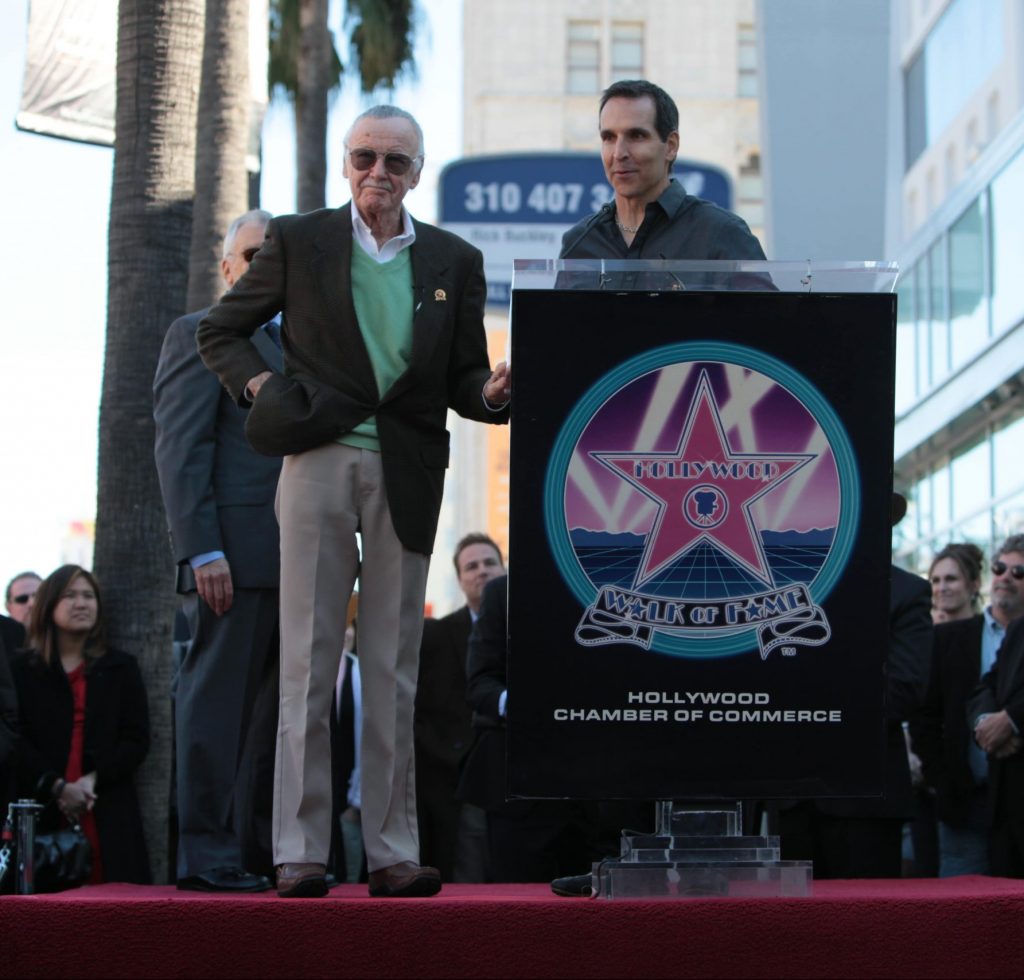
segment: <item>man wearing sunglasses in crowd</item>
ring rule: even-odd
[[[155,457],[177,570],[177,584],[191,639],[176,676],[175,703],[176,775],[178,827],[177,882],[179,889],[236,893],[271,889],[272,868],[270,832],[277,711],[279,554],[274,502],[281,460],[254,453],[244,435],[245,415],[201,361],[196,346],[196,329],[206,310],[176,319],[166,333],[154,382]],[[262,244],[270,213],[254,209],[233,220],[224,239],[220,274],[227,289],[242,279]],[[281,366],[277,323],[268,317],[253,340],[266,362]]]
[[[281,532],[281,702],[275,779],[274,850],[279,896],[314,897],[326,894],[325,870],[331,835],[331,792],[329,714],[343,646],[347,600],[359,576],[359,646],[363,704],[361,816],[371,896],[430,896],[442,887],[437,869],[420,867],[414,779],[413,715],[427,570],[437,524],[448,454],[447,409],[481,422],[507,422],[510,376],[504,363],[490,370],[483,321],[486,290],[481,253],[454,235],[412,219],[402,201],[420,180],[424,151],[422,133],[413,116],[394,106],[375,106],[357,117],[345,139],[345,169],[353,200],[342,208],[274,218],[249,272],[204,319],[198,330],[199,352],[241,406],[251,405],[246,434],[258,451],[284,456],[277,503]],[[283,310],[284,372],[272,372],[248,339],[264,320]]]
[[[31,614],[34,598],[42,579],[35,572],[27,571],[15,575],[7,585],[5,596],[5,604],[9,617],[25,627]]]
[[[1017,534],[1002,543],[991,565],[990,604],[983,612],[968,618],[939,624],[935,627],[928,697],[922,709],[909,723],[913,750],[921,758],[925,782],[934,792],[938,819],[939,875],[945,877],[956,875],[998,873],[990,862],[989,803],[995,772],[985,755],[989,751],[1016,751],[1017,742],[1006,711],[990,712],[979,733],[972,730],[980,710],[971,715],[966,706],[978,688],[979,678],[992,670],[1012,620],[1024,615],[1024,535]]]
[[[975,743],[988,756],[989,860],[991,874],[1006,877],[1024,878],[1024,752],[1024,617],[1024,533],[1007,538],[992,564],[992,611],[1005,627],[1005,635],[992,664],[983,663],[983,676],[967,708],[968,723],[972,726]]]

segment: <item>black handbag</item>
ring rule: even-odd
[[[78,887],[88,882],[92,869],[92,847],[78,822],[56,831],[36,835],[34,839],[33,884],[33,893],[53,893]],[[17,861],[13,840],[14,835],[11,821],[9,818],[4,827],[3,840],[0,846],[0,895],[13,893]]]
[[[76,822],[70,826],[56,831],[36,835],[34,845],[34,880],[33,889],[36,894],[57,892],[81,886],[88,881],[92,870],[92,847],[80,825]]]

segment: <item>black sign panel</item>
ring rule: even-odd
[[[890,295],[745,292],[516,291],[513,295],[512,359],[517,377],[512,419],[509,626],[509,789],[511,796],[648,799],[877,796],[881,794],[885,736],[884,671],[888,641],[895,298]]]

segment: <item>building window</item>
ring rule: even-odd
[[[894,532],[894,541],[900,555],[923,571],[935,553],[952,540],[972,541],[989,553],[1007,536],[1024,531],[1024,477],[1018,464],[1024,445],[1024,419],[1018,415],[1007,420],[1002,427],[987,431],[956,450],[950,459],[941,461],[929,472],[921,475],[908,494],[913,505],[908,511],[908,518]],[[908,520],[912,512],[916,521]]]
[[[906,165],[908,170],[922,154],[949,126],[967,101],[990,76],[1003,59],[1003,4],[989,0],[952,0],[924,43],[921,51],[905,70],[905,107]]]
[[[1016,325],[1024,316],[1024,279],[1021,275],[1021,257],[1024,253],[1024,227],[1021,222],[1021,216],[1024,212],[1024,151],[1020,151],[992,182],[991,189],[992,295],[994,333],[999,334]]]
[[[929,322],[930,384],[934,387],[946,378],[950,368],[950,343],[949,339],[947,271],[946,252],[945,248],[946,240],[944,235],[930,249],[927,258],[927,265],[929,272],[929,303],[928,318]]]
[[[917,275],[916,267],[898,279],[896,357],[896,373],[895,411],[898,415],[910,409],[918,398],[917,367],[919,362],[916,325],[916,305]]]
[[[963,528],[967,522],[971,527],[970,533],[963,531],[965,538],[985,540],[988,536],[988,526],[989,518],[986,512],[992,496],[990,443],[987,436],[983,441],[954,457],[950,467],[953,519]]]
[[[932,489],[932,484],[930,478],[924,478],[915,489],[913,495],[917,506],[918,520],[917,530],[922,537],[930,536],[934,529],[934,507]]]
[[[997,498],[1006,497],[1019,491],[1024,483],[1024,475],[1020,463],[1024,455],[1024,418],[1019,418],[995,433],[993,454],[994,468],[994,491]]]
[[[906,70],[904,79],[905,117],[905,149],[907,170],[918,159],[928,145],[928,138],[925,117],[925,53],[923,50]]]
[[[975,200],[949,230],[951,300],[950,317],[952,367],[960,367],[984,346],[988,339],[987,295],[985,271],[984,195]]]
[[[600,54],[599,21],[569,21],[567,35],[567,93],[572,94],[595,94],[600,91]]]
[[[936,469],[932,477],[932,517],[934,526],[933,531],[938,536],[950,541],[951,509],[952,497],[950,484],[951,480],[951,469],[949,464]]]
[[[1024,326],[1024,278],[1020,273],[1020,256],[1024,254],[1024,227],[1018,217],[1024,210],[1024,150],[1020,150],[995,177],[987,190],[980,194],[899,280],[897,388],[897,413],[905,412],[1004,333]]]
[[[754,26],[749,24],[739,24],[738,29],[738,50],[737,54],[738,78],[738,84],[737,95],[742,98],[756,98],[758,94],[758,73],[756,35]]]
[[[611,82],[623,79],[634,79],[643,77],[643,24],[636,22],[617,22],[612,22],[611,45]]]

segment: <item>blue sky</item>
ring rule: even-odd
[[[59,562],[69,522],[92,519],[95,512],[97,433],[106,313],[106,243],[113,151],[24,133],[14,129],[24,62],[28,0],[8,0],[0,6],[0,185],[6,190],[3,208],[5,235],[0,238],[0,258],[7,306],[2,333],[6,370],[0,397],[6,479],[0,499],[0,586],[16,573],[31,567],[46,576]],[[461,148],[461,0],[419,0],[421,15],[417,49],[418,79],[400,86],[392,100],[416,114],[425,132],[427,157],[423,180],[406,202],[417,217],[433,221],[436,209],[436,176],[441,166],[458,156]],[[263,207],[280,214],[294,209],[294,146],[291,107],[273,105],[264,127]],[[327,203],[335,206],[348,200],[347,184],[341,176],[340,143],[350,120],[368,102],[347,86],[332,105]]]

